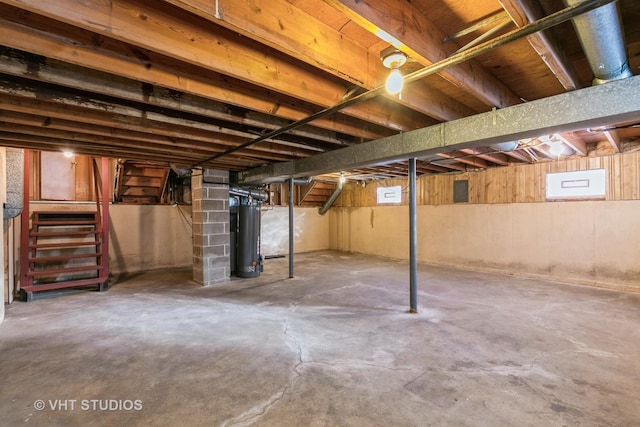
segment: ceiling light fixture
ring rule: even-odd
[[[381,58],[383,65],[391,70],[385,85],[387,92],[392,95],[398,94],[402,91],[403,85],[403,77],[400,72],[399,68],[407,62],[407,55],[393,47],[389,47],[381,52]]]
[[[63,155],[68,158],[74,157],[72,156],[74,155],[72,151],[66,150],[64,152],[63,150]]]

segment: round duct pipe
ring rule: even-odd
[[[618,12],[616,2],[605,5],[579,16],[575,17],[572,21],[581,45],[594,75],[593,84],[597,85],[624,78],[632,77],[627,58],[620,18]],[[568,6],[572,6],[584,0],[564,0]]]
[[[248,189],[243,189],[239,187],[229,187],[229,193],[235,195],[246,197],[250,197],[257,200],[263,202],[267,201],[269,196],[266,192],[260,190]]]
[[[319,214],[322,215],[326,214],[326,213],[333,204],[341,192],[343,187],[343,183],[340,179],[336,188],[329,198],[322,207],[319,208]]]
[[[519,145],[519,141],[510,141],[506,142],[499,143],[493,144],[489,146],[495,150],[503,152],[507,152],[515,150],[518,146]]]

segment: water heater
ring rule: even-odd
[[[262,269],[260,250],[260,209],[259,205],[251,204],[240,204],[238,207],[238,219],[236,257],[236,276],[244,278],[258,277]]]

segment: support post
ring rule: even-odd
[[[294,278],[294,208],[294,182],[292,177],[288,181],[289,197],[289,213],[288,217],[289,221],[289,278]]]
[[[103,280],[100,285],[100,290],[107,289],[108,287],[109,275],[109,235],[110,227],[109,204],[111,198],[110,195],[110,162],[108,157],[102,157],[101,167],[102,171],[101,176],[102,207],[101,211],[102,243],[102,253],[101,260],[102,268],[100,271],[100,276]]]
[[[229,187],[229,172],[225,170],[215,170],[206,168],[200,173],[191,176],[192,190],[193,254],[193,275],[194,281],[204,286],[210,286],[228,282],[230,279],[231,265]]]
[[[417,306],[417,214],[416,191],[416,158],[409,158],[409,218],[410,248],[410,313],[418,313]]]
[[[31,285],[28,273],[29,245],[29,231],[30,209],[29,203],[30,181],[30,151],[26,148],[24,151],[23,194],[23,209],[21,215],[20,255],[19,266],[20,264],[20,289]]]

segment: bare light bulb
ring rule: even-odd
[[[386,81],[386,86],[385,84],[386,89],[389,94],[393,95],[397,94],[401,92],[403,87],[403,77],[400,72],[398,68],[392,68],[390,73]]]
[[[69,151],[63,151],[63,155],[68,158],[74,157],[73,156],[73,152]]]

